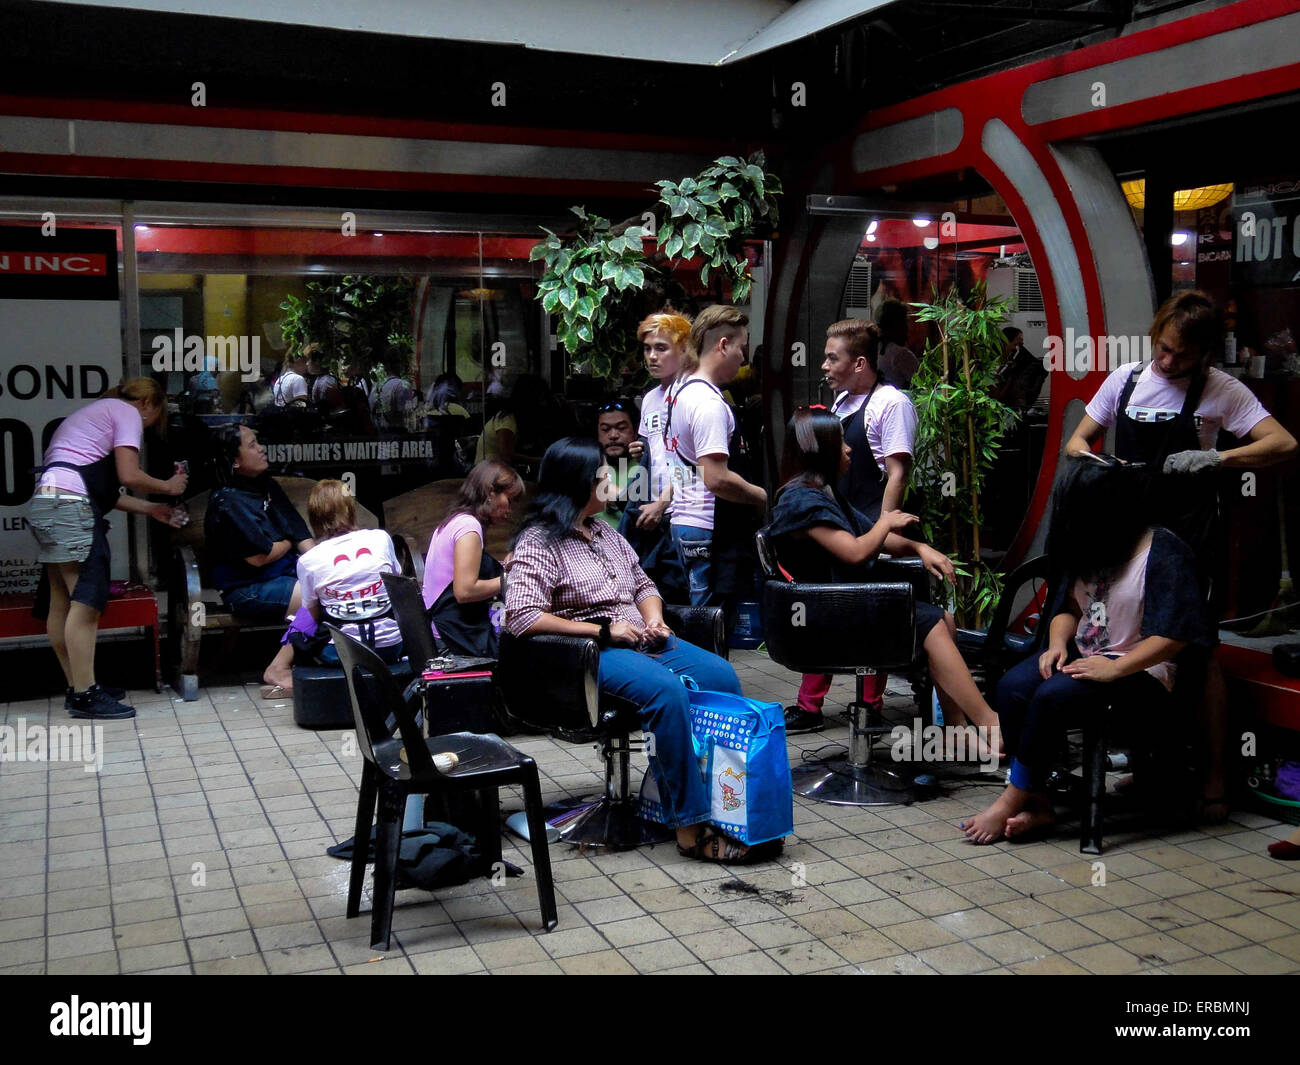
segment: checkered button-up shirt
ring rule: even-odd
[[[636,554],[626,540],[604,522],[593,518],[586,525],[593,538],[589,541],[574,530],[569,530],[557,543],[546,544],[545,531],[537,526],[525,531],[516,544],[512,561],[507,567],[505,627],[515,636],[526,633],[544,612],[567,620],[586,621],[599,617],[625,621],[641,627],[645,624],[636,604],[660,593],[640,566]]]

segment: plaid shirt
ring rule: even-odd
[[[655,585],[640,567],[637,556],[626,540],[602,521],[594,517],[586,522],[593,539],[589,541],[571,529],[555,545],[545,543],[545,531],[537,526],[526,531],[516,543],[513,559],[506,568],[505,626],[513,635],[525,634],[544,612],[569,620],[584,621],[606,616],[613,622],[623,620],[642,628],[644,621],[635,604],[659,594]]]

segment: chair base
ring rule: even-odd
[[[873,765],[856,766],[845,759],[831,762],[801,766],[792,770],[793,790],[797,794],[816,801],[837,805],[855,806],[910,805],[919,799],[923,790],[911,777],[891,768]]]
[[[613,800],[607,797],[601,797],[579,815],[559,826],[561,842],[591,849],[604,849],[615,851],[633,849],[641,845],[665,842],[675,837],[675,833],[672,829],[640,818],[637,814],[637,803],[633,800]]]

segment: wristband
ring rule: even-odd
[[[600,627],[600,631],[596,638],[599,648],[604,649],[609,647],[611,642],[611,619],[604,617],[599,617],[588,619],[593,623],[597,623]]]

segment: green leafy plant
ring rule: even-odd
[[[282,332],[291,352],[310,343],[319,343],[323,349],[322,361],[336,373],[347,365],[360,364],[368,375],[380,364],[386,351],[394,348],[402,353],[405,370],[414,349],[412,326],[414,285],[409,278],[363,275],[345,275],[306,283],[307,298],[289,295],[279,306],[286,314]]]
[[[672,277],[673,268],[684,260],[701,258],[701,281],[707,285],[711,270],[721,269],[729,280],[734,301],[747,300],[752,285],[744,244],[760,230],[774,229],[779,219],[776,198],[782,192],[779,178],[764,169],[765,157],[759,151],[746,160],[724,155],[694,178],[657,182],[661,199],[641,217],[615,224],[578,206],[570,208],[579,221],[574,233],[564,238],[543,227],[547,237],[532,248],[529,259],[545,263],[537,294],[545,311],[559,316],[557,338],[569,354],[573,371],[607,379],[636,351],[635,327],[644,316],[672,301],[679,306],[685,293]],[[657,251],[651,256],[645,255],[644,240],[654,238]]]
[[[1001,576],[980,559],[981,496],[1013,411],[990,395],[1006,347],[1001,327],[1007,318],[1008,302],[1000,298],[990,299],[981,283],[966,300],[953,286],[927,303],[912,303],[917,321],[934,323],[939,341],[928,343],[910,387],[918,418],[913,477],[914,496],[908,502],[921,519],[928,540],[952,556],[959,578],[951,606],[959,625],[980,628],[1001,594]]]

